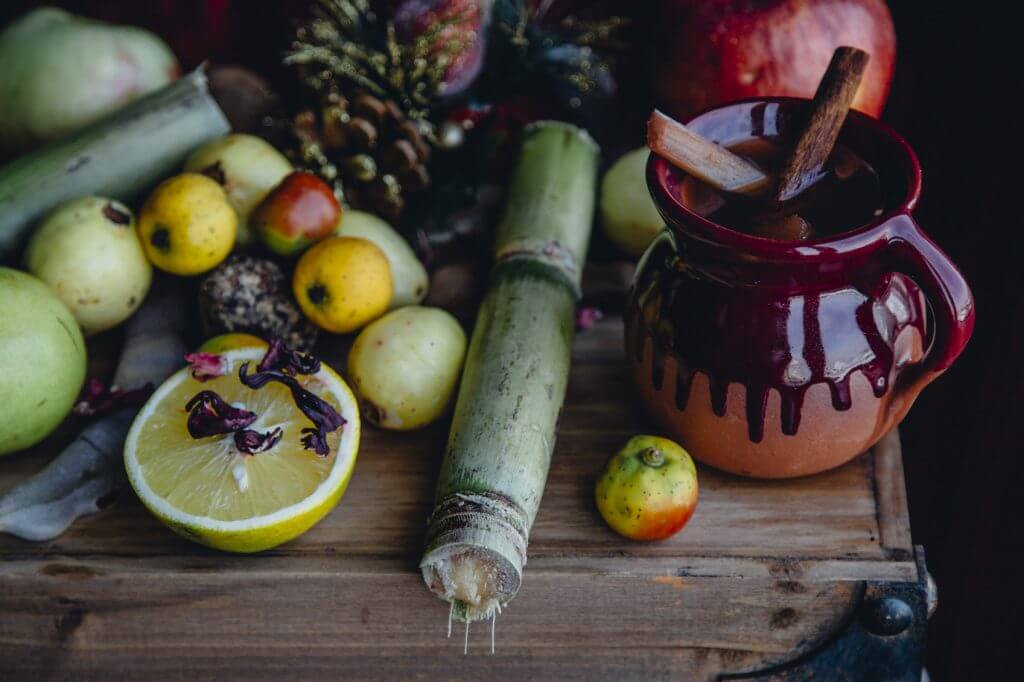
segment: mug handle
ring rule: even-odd
[[[890,220],[886,250],[894,269],[909,276],[920,286],[930,303],[935,317],[935,330],[934,339],[923,369],[933,372],[940,372],[948,368],[963,351],[972,334],[975,321],[975,304],[970,288],[960,272],[945,253],[931,240],[909,214],[904,213]]]

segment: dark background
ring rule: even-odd
[[[1024,207],[1021,100],[1024,95],[1024,64],[1012,21],[992,3],[962,4],[891,0],[899,45],[895,83],[884,118],[905,135],[920,156],[924,172],[924,193],[916,217],[960,267],[974,289],[978,312],[975,336],[957,365],[921,395],[902,428],[914,541],[926,548],[928,565],[939,586],[940,607],[929,625],[928,666],[934,680],[1010,679],[1024,630],[1018,623],[1024,602],[1017,582],[1024,538],[1024,464],[1024,416],[1019,408],[1024,404],[1024,286],[1024,222],[1018,217]],[[286,5],[302,6],[294,0],[267,1],[193,0],[72,1],[55,3],[84,14],[146,26],[172,40],[186,69],[202,60],[242,62],[266,70],[275,65],[288,23]],[[0,5],[0,25],[37,3],[21,0]]]

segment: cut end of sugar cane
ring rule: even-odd
[[[465,622],[488,619],[510,599],[501,583],[501,579],[492,559],[478,556],[471,547],[445,558],[441,558],[421,568],[424,578],[431,590],[440,598],[453,604],[453,619]]]
[[[489,288],[480,307],[466,359],[446,451],[439,476],[435,505],[427,532],[426,548],[420,567],[427,586],[441,599],[452,603],[452,618],[467,622],[492,618],[519,590],[526,561],[528,535],[541,500],[554,444],[556,422],[566,390],[581,266],[585,258],[594,211],[599,151],[590,137],[570,124],[543,122],[527,128],[494,247],[495,263]]]
[[[506,498],[492,494],[457,493],[446,497],[438,503],[430,521],[428,533],[429,542],[420,566],[425,583],[439,598],[458,604],[456,619],[469,621],[486,619],[515,596],[521,584],[523,567],[525,563],[529,520],[525,511]]]

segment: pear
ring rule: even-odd
[[[0,456],[32,446],[50,434],[69,413],[84,382],[86,371],[86,349],[83,336],[71,313],[43,282],[26,273],[0,266],[0,299],[3,303],[3,313],[0,317],[0,401]]]
[[[178,63],[168,46],[155,35],[140,28],[118,26],[83,18],[55,8],[43,7],[26,14],[0,33],[0,103],[0,148],[23,151],[80,129],[118,108],[173,81],[178,76]]]

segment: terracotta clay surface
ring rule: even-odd
[[[684,174],[653,154],[648,167],[648,182],[658,208],[671,229],[655,241],[640,263],[626,312],[627,361],[647,405],[696,458],[734,473],[769,478],[807,475],[842,464],[877,441],[904,417],[919,392],[954,361],[972,335],[975,308],[969,289],[956,268],[909,216],[920,191],[921,170],[912,151],[894,132],[864,114],[850,112],[839,140],[877,170],[884,203],[875,220],[851,231],[799,241],[778,241],[728,229],[690,210],[681,200]],[[755,136],[784,141],[798,129],[808,101],[779,98],[739,103],[706,112],[688,123],[690,128],[716,142],[729,145]]]

